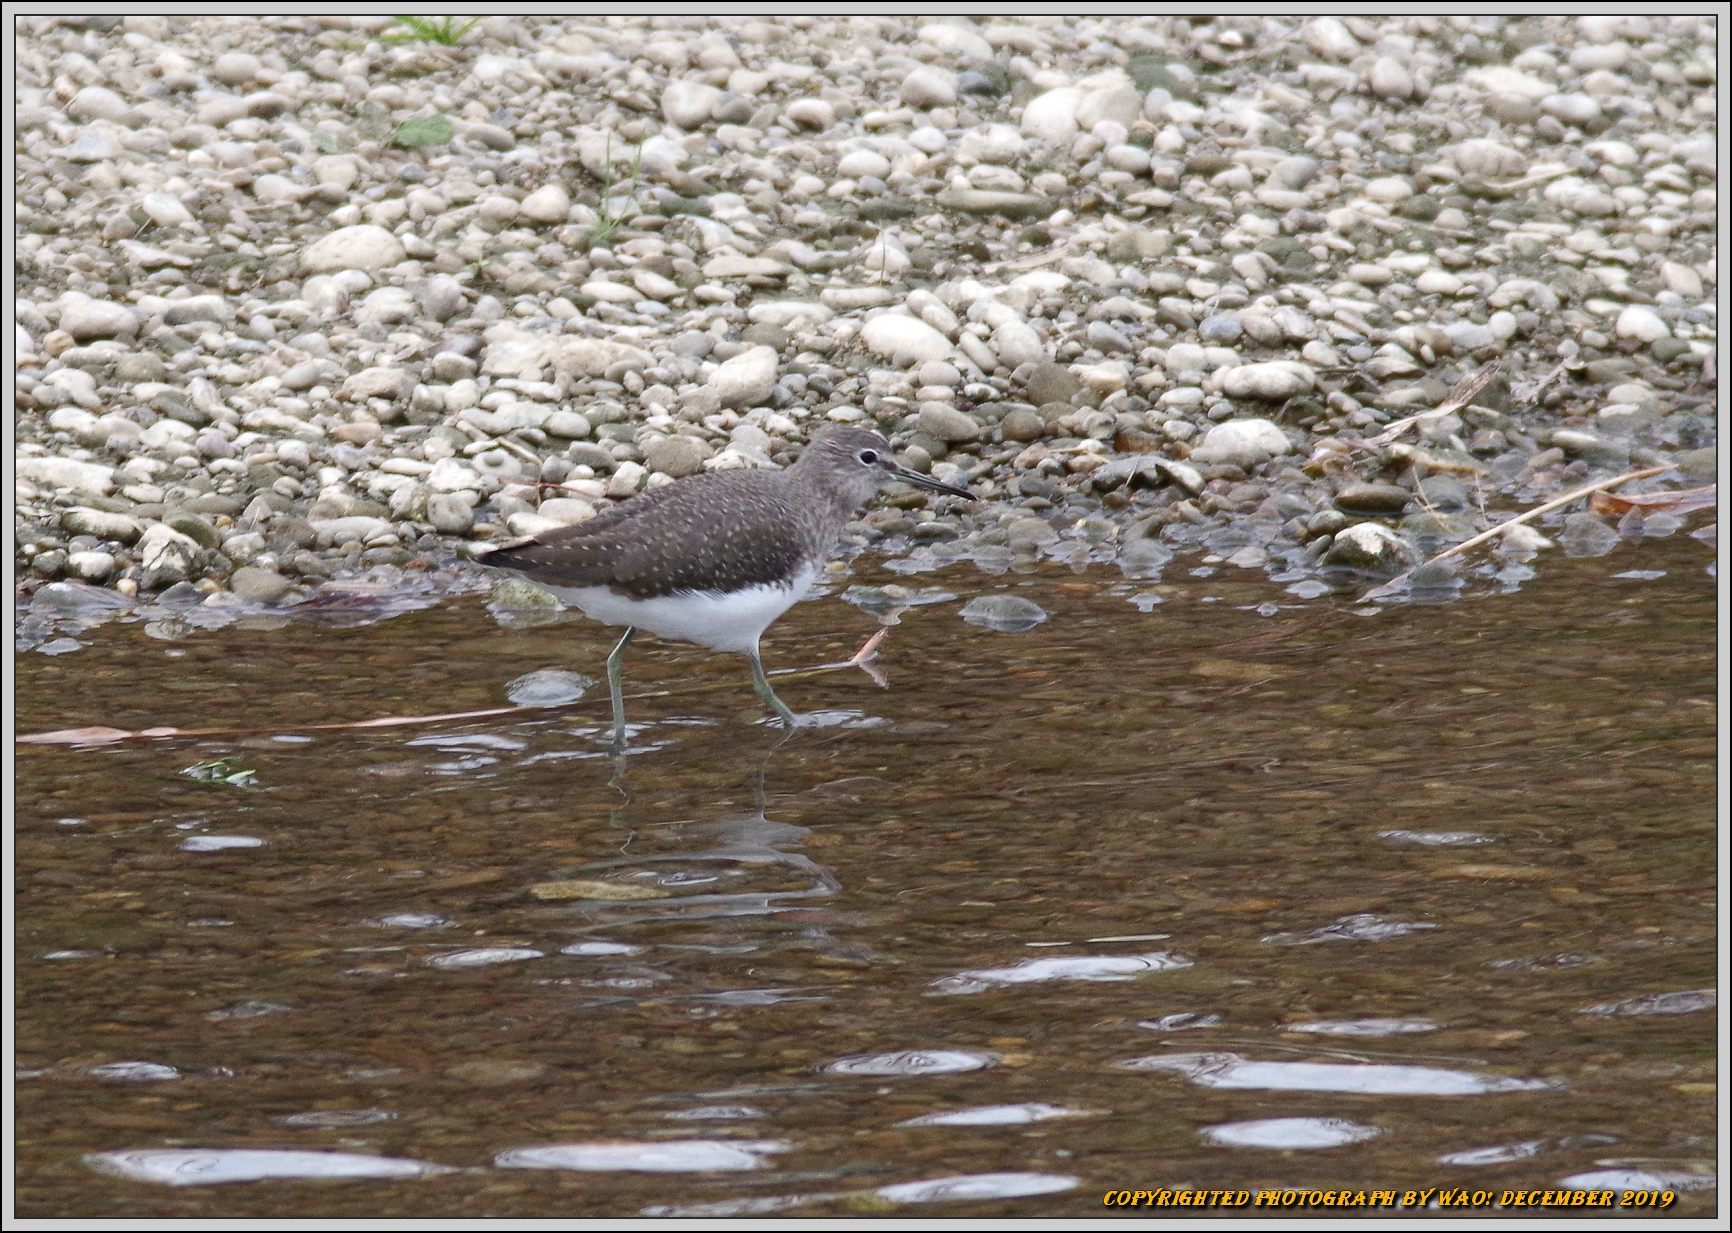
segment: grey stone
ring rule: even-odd
[[[1121,548],[1116,563],[1122,572],[1129,576],[1149,578],[1157,576],[1175,555],[1172,549],[1153,536],[1134,536]]]
[[[1597,515],[1584,511],[1578,511],[1567,516],[1556,540],[1567,555],[1573,557],[1592,557],[1604,555],[1616,547],[1620,539],[1618,531]]]
[[[353,541],[366,541],[385,534],[392,528],[386,518],[359,515],[338,518],[309,520],[321,547]]]
[[[557,410],[549,414],[542,427],[551,436],[571,440],[587,439],[592,433],[591,421],[581,413],[567,410]]]
[[[1323,563],[1370,572],[1395,574],[1418,563],[1421,558],[1417,548],[1399,534],[1379,524],[1367,522],[1347,527],[1336,535],[1323,557]]]
[[[143,570],[142,585],[148,589],[160,589],[187,579],[198,552],[198,546],[193,540],[162,523],[154,523],[145,529],[138,543],[138,558]]]
[[[1028,442],[1038,440],[1046,434],[1045,420],[1039,413],[1031,409],[1018,408],[1007,413],[999,423],[999,430],[1005,441]]]
[[[1206,341],[1211,342],[1230,343],[1236,341],[1244,332],[1242,324],[1236,315],[1223,313],[1210,316],[1204,319],[1199,326],[1199,334]]]
[[[1710,446],[1681,453],[1675,458],[1675,464],[1681,473],[1688,479],[1699,482],[1714,480],[1718,474],[1719,452],[1716,447]]]
[[[463,492],[435,493],[427,498],[426,507],[428,521],[439,533],[454,535],[466,534],[472,529],[474,522],[473,502],[468,493]]]
[[[959,94],[982,97],[1000,97],[1010,92],[1011,83],[1007,74],[994,63],[961,71],[957,76],[956,87]]]
[[[230,589],[240,598],[258,603],[273,604],[281,600],[292,589],[293,583],[273,570],[249,565],[237,569],[229,580]]]
[[[1028,376],[1026,390],[1029,401],[1039,407],[1052,403],[1071,404],[1083,387],[1081,381],[1066,365],[1048,362],[1036,364]]]
[[[1418,492],[1422,503],[1440,510],[1451,511],[1466,509],[1472,504],[1471,496],[1466,486],[1456,477],[1446,474],[1434,474],[1421,479],[1418,484]]]
[[[645,451],[644,462],[651,470],[665,473],[677,479],[694,474],[702,470],[704,462],[713,456],[714,450],[709,443],[694,437],[677,435],[663,438],[650,444]]]
[[[1038,518],[1019,518],[1010,523],[1006,530],[1006,542],[1013,548],[1035,548],[1057,542],[1060,538],[1058,531],[1045,520]]]
[[[164,322],[173,326],[203,321],[222,324],[232,323],[234,316],[233,306],[222,297],[214,295],[197,295],[173,301],[164,310]]]
[[[961,617],[967,623],[1000,632],[1023,632],[1030,629],[1049,618],[1047,612],[1034,602],[1023,597],[1000,593],[977,596],[961,609]]]
[[[1338,509],[1351,513],[1378,515],[1398,515],[1407,507],[1412,495],[1407,489],[1391,484],[1364,482],[1354,482],[1346,485],[1335,495],[1334,504]]]
[[[1010,191],[966,188],[942,190],[937,196],[937,203],[942,207],[967,214],[995,216],[1013,220],[1024,220],[1044,218],[1054,213],[1062,203],[1059,199]]]
[[[428,317],[441,322],[449,320],[460,312],[468,301],[464,285],[450,276],[440,275],[414,285],[411,290],[422,310]]]
[[[917,430],[948,444],[974,441],[980,437],[980,426],[976,420],[966,413],[948,405],[937,403],[927,403],[922,406],[917,419]]]
[[[377,366],[362,370],[345,380],[340,390],[340,396],[346,399],[359,401],[371,398],[401,399],[407,396],[414,386],[414,377],[406,370],[388,366]]]
[[[111,163],[121,155],[122,147],[114,135],[105,128],[92,126],[81,131],[77,138],[63,150],[64,157],[71,162],[102,164]]]
[[[576,498],[555,497],[543,500],[537,508],[536,513],[555,526],[568,526],[577,524],[595,516],[595,507],[591,502]]]
[[[556,370],[578,376],[607,377],[610,372],[640,371],[651,366],[654,361],[649,352],[628,344],[606,339],[573,337],[557,339],[551,346],[551,361]],[[493,373],[493,353],[498,347],[490,345],[484,369]]]
[[[90,535],[100,540],[128,544],[136,543],[144,528],[139,521],[127,515],[86,507],[72,507],[61,513],[60,526],[68,535]]]
[[[202,548],[215,548],[220,542],[220,537],[214,527],[206,520],[195,513],[182,511],[167,515],[163,520],[166,525],[191,540]]]
[[[111,591],[75,583],[51,583],[39,588],[31,598],[30,607],[33,612],[82,614],[115,613],[131,607],[131,601]]]

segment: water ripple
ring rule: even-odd
[[[863,1076],[885,1077],[966,1072],[991,1067],[998,1062],[997,1054],[956,1050],[910,1050],[899,1052],[843,1057],[821,1068],[828,1073]]]
[[[1231,1053],[1202,1053],[1141,1057],[1118,1063],[1125,1070],[1175,1072],[1207,1088],[1238,1090],[1303,1091],[1390,1095],[1475,1095],[1556,1089],[1560,1085],[1550,1081],[1486,1075],[1468,1071],[1426,1066],[1373,1063],[1276,1062],[1245,1059]]]
[[[1292,1150],[1322,1149],[1343,1146],[1365,1141],[1383,1133],[1378,1129],[1340,1118],[1294,1117],[1253,1120],[1221,1124],[1205,1128],[1202,1137],[1219,1146]]]
[[[788,1144],[778,1141],[668,1140],[659,1142],[604,1142],[550,1145],[507,1150],[496,1155],[494,1164],[503,1168],[569,1170],[587,1172],[615,1172],[685,1173],[753,1170],[765,1167],[765,1156],[787,1150]]]
[[[1022,1125],[1060,1118],[1086,1116],[1085,1111],[1035,1102],[1033,1103],[994,1105],[918,1116],[904,1120],[898,1125],[911,1126],[957,1126]]]
[[[1265,943],[1283,945],[1303,945],[1345,941],[1378,942],[1396,939],[1416,932],[1434,930],[1440,927],[1432,923],[1387,921],[1367,912],[1343,917],[1327,925],[1305,932],[1285,932],[1269,935],[1261,939]]]
[[[1030,960],[1004,968],[966,970],[933,982],[934,992],[942,994],[972,994],[1003,986],[1054,981],[1124,981],[1149,972],[1175,970],[1193,966],[1190,959],[1164,952],[1154,952],[1140,955],[1059,957]]]
[[[1606,1016],[1640,1016],[1685,1014],[1714,1009],[1717,1004],[1717,991],[1713,989],[1698,989],[1633,997],[1583,1008],[1576,1013]]]
[[[414,1177],[452,1172],[448,1167],[410,1160],[350,1153],[265,1149],[149,1149],[108,1152],[84,1156],[85,1163],[99,1172],[134,1180],[174,1186],[194,1186],[277,1179],[374,1179]]]
[[[502,948],[476,948],[450,952],[432,957],[427,961],[430,966],[443,969],[461,969],[521,962],[543,957],[543,951],[529,948]]]
[[[1022,1172],[1002,1172],[946,1177],[880,1187],[874,1192],[881,1198],[892,1203],[916,1203],[946,1201],[1003,1199],[1057,1193],[1075,1188],[1081,1180],[1073,1176]]]
[[[1431,1021],[1422,1019],[1367,1018],[1354,1020],[1331,1020],[1283,1024],[1281,1031],[1285,1032],[1362,1037],[1374,1037],[1432,1032],[1438,1030],[1438,1025]]]

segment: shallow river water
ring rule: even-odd
[[[94,725],[234,728],[254,734],[17,750],[17,1198],[21,1216],[1102,1215],[1108,1191],[1173,1188],[1485,1191],[1571,1186],[1659,1196],[1673,1214],[1711,1214],[1716,1197],[1714,586],[1704,545],[1681,536],[1587,560],[1552,559],[1522,590],[1366,612],[1349,595],[1300,603],[1258,574],[1175,562],[1160,586],[1060,568],[990,578],[965,567],[906,579],[863,562],[839,585],[901,583],[956,596],[905,611],[878,658],[888,690],[855,668],[786,682],[779,692],[813,722],[787,739],[763,721],[742,660],[642,639],[627,659],[631,703],[632,752],[609,756],[605,702],[434,725],[305,733],[305,724],[505,706],[509,682],[547,667],[599,675],[611,634],[580,619],[502,629],[477,593],[367,625],[299,618],[268,628],[165,631],[111,623],[71,654],[18,657],[18,731]],[[797,606],[765,640],[772,667],[840,660],[877,627],[870,612],[829,599]],[[1034,599],[1050,618],[1018,633],[963,622],[962,601],[996,590]]]

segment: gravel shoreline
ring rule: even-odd
[[[1267,571],[1303,598],[1397,572],[1519,510],[1596,478],[1642,467],[1676,467],[1633,491],[1714,475],[1717,257],[1715,30],[1711,17],[1304,19],[484,18],[455,46],[396,41],[390,18],[140,18],[23,18],[18,25],[15,538],[21,593],[48,591],[47,609],[99,613],[134,595],[210,615],[295,605],[335,588],[464,585],[458,561],[473,544],[578,521],[617,499],[698,470],[785,464],[815,429],[854,422],[890,433],[912,465],[979,494],[976,505],[899,494],[860,520],[857,538],[923,567],[963,559],[995,572],[1032,559],[1111,564],[1144,579],[1182,552]],[[1580,555],[1686,526],[1666,511],[1612,521],[1576,508],[1509,536],[1479,572],[1517,585],[1552,548]],[[1497,364],[1469,405],[1388,431]]]

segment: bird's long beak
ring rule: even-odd
[[[943,483],[927,475],[917,472],[898,464],[893,468],[892,473],[895,477],[912,484],[946,494],[973,500],[973,495],[967,489]]]

